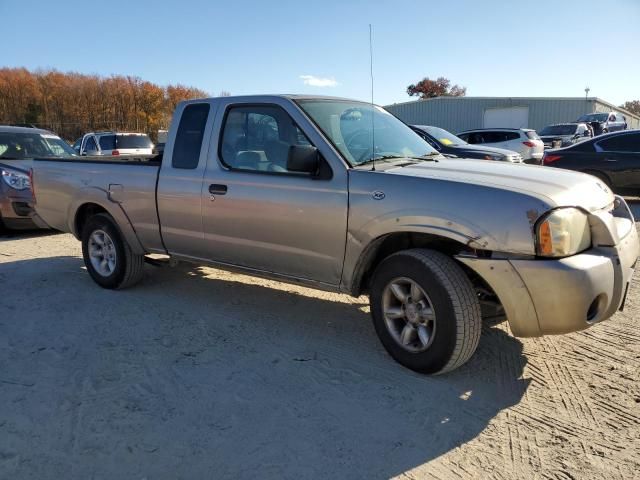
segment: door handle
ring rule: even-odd
[[[616,162],[619,160],[606,158],[605,157],[604,161],[609,162]]]
[[[209,193],[213,195],[223,195],[227,193],[227,187],[226,185],[218,184],[211,184],[209,187]]]

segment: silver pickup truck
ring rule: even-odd
[[[110,289],[129,287],[141,279],[147,254],[165,254],[172,260],[198,263],[354,295],[369,294],[374,327],[384,347],[399,363],[422,373],[443,373],[459,367],[472,356],[479,342],[483,312],[503,313],[515,336],[529,337],[578,331],[608,318],[622,307],[640,248],[632,214],[624,200],[615,196],[597,179],[589,175],[543,167],[442,157],[411,129],[379,106],[344,99],[304,96],[248,96],[197,100],[181,103],[175,112],[162,160],[135,161],[76,158],[35,161],[32,174],[37,213],[54,229],[73,233],[81,242],[86,269],[97,284]]]

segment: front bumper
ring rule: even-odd
[[[533,337],[551,334],[561,334],[582,330],[609,318],[622,307],[640,251],[640,245],[636,228],[633,224],[628,234],[614,246],[598,246],[580,254],[565,258],[544,260],[538,259],[485,259],[462,257],[457,258],[478,273],[493,289],[502,303],[513,334],[519,337]]]

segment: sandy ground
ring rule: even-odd
[[[393,362],[378,342],[369,319],[366,299],[330,294],[203,268],[183,266],[174,269],[149,267],[144,282],[131,290],[112,292],[96,287],[82,266],[79,243],[69,235],[30,233],[0,239],[0,478],[14,479],[335,478],[558,478],[638,478],[640,467],[640,285],[636,276],[625,311],[585,332],[558,337],[519,340],[509,336],[506,325],[486,326],[476,355],[464,367],[448,375],[432,378],[412,373]]]

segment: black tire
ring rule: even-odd
[[[439,252],[425,249],[413,249],[395,253],[383,260],[376,270],[373,278],[370,298],[372,318],[376,332],[386,350],[397,362],[417,372],[431,374],[440,374],[456,369],[469,360],[478,346],[482,325],[480,304],[472,284],[460,266],[451,258]],[[426,293],[435,313],[435,328],[432,339],[424,351],[412,352],[403,347],[391,334],[386,322],[383,310],[383,295],[386,287],[399,277],[407,278],[416,283]]]
[[[83,257],[86,268],[93,280],[102,287],[108,289],[122,289],[134,285],[142,279],[144,266],[144,255],[134,254],[130,247],[117,227],[115,222],[110,215],[102,213],[93,216],[87,220],[83,228],[81,236]],[[89,242],[92,234],[99,230],[105,232],[110,238],[115,248],[115,267],[111,274],[105,276],[98,271],[92,263],[89,252]]]

